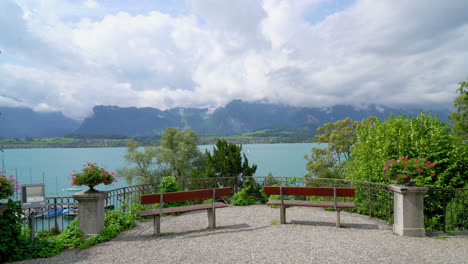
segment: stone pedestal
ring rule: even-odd
[[[78,225],[84,233],[83,235],[83,239],[99,234],[104,228],[104,202],[107,196],[107,191],[97,191],[91,192],[85,191],[87,192],[80,192],[73,195],[73,198],[78,201]]]
[[[394,220],[393,231],[397,234],[403,236],[421,237],[425,236],[424,221],[424,203],[423,201],[424,195],[428,190],[428,188],[419,186],[395,185],[390,185],[390,187],[394,193]]]

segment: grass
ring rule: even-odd
[[[273,219],[275,220],[271,220],[270,225],[272,226],[277,225],[281,222],[277,219]]]

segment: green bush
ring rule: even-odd
[[[91,237],[85,240],[82,240],[83,233],[77,224],[77,219],[70,222],[69,226],[58,235],[53,236],[50,232],[42,231],[38,232],[38,235],[34,241],[30,241],[28,232],[15,231],[16,238],[7,238],[7,233],[3,233],[0,237],[2,244],[1,249],[8,248],[8,251],[2,251],[0,256],[2,262],[18,261],[33,258],[46,258],[54,256],[62,252],[63,250],[77,248],[84,249],[96,244],[107,241],[113,238],[123,231],[133,228],[136,224],[134,216],[132,214],[113,211],[108,211],[105,215],[105,226],[103,231],[99,235]]]
[[[177,192],[182,191],[181,187],[174,177],[168,176],[163,178],[162,178],[160,183],[158,186],[158,193]],[[163,207],[166,208],[170,207],[174,207],[186,205],[188,204],[188,201],[178,201],[180,202],[176,202],[164,203]],[[152,207],[156,208],[159,208],[159,204],[156,204]]]
[[[241,191],[234,195],[233,196],[231,200],[231,204],[237,206],[242,206],[251,205],[256,203],[255,198],[249,195],[248,194],[246,190],[247,189],[242,189]]]
[[[263,192],[263,187],[255,181],[255,179],[251,177],[247,177],[243,183],[243,189],[248,195],[261,203],[265,203],[266,201],[266,197]]]
[[[413,183],[433,189],[444,188],[462,188],[468,180],[468,143],[455,136],[449,126],[435,117],[428,114],[421,113],[415,118],[402,115],[391,116],[382,122],[378,119],[374,121],[365,120],[356,126],[357,143],[352,150],[352,159],[347,167],[348,175],[346,179],[388,184],[392,183],[383,175],[383,166],[385,162],[396,157],[423,157],[434,162],[435,176],[418,176],[414,178]],[[426,230],[442,230],[442,219],[447,203],[451,201],[450,192],[445,195],[428,195],[424,196]],[[356,201],[367,202],[366,193],[356,191]],[[373,207],[379,206],[378,201],[373,201]]]
[[[20,255],[22,251],[22,235],[21,229],[22,223],[21,218],[23,215],[19,202],[15,202],[8,198],[7,208],[0,217],[0,260],[11,261],[15,261]]]

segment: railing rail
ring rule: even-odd
[[[275,183],[285,186],[347,187],[355,188],[356,192],[354,212],[386,220],[391,223],[393,222],[393,193],[388,185],[368,182],[338,179],[283,177],[252,176],[260,186]],[[436,201],[447,200],[446,204],[439,204],[438,210],[430,211],[425,207],[425,217],[426,227],[431,231],[447,231],[468,230],[468,189],[430,189],[425,197],[425,204],[430,204]],[[36,230],[49,230],[53,227],[63,230],[74,218],[77,212],[78,204],[70,195],[61,197],[46,197],[47,204],[45,208],[24,211],[27,217],[33,212],[37,215],[35,223]],[[105,203],[107,209],[118,209],[125,212],[132,203],[139,203],[141,194],[156,192],[159,182],[155,183],[129,186],[115,189],[109,191]],[[217,178],[204,178],[180,180],[179,183],[185,190],[232,186],[234,182],[233,177],[221,177]],[[444,224],[435,225],[431,222],[439,222]],[[63,210],[67,211],[63,215]]]
[[[425,206],[425,224],[426,230],[433,231],[442,231],[446,232],[455,231],[468,231],[468,188],[459,188],[457,189],[429,189],[424,198],[425,205],[431,205],[429,206]]]

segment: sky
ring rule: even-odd
[[[152,107],[160,109],[179,107],[221,107],[235,99],[251,102],[260,102],[312,107],[329,107],[340,103],[364,107],[374,104],[395,107],[451,108],[459,83],[468,77],[468,1],[464,0],[293,0],[137,0],[0,0],[0,106],[31,108],[36,111],[59,111],[68,117],[80,120],[90,115],[95,105],[114,105],[122,107]]]

